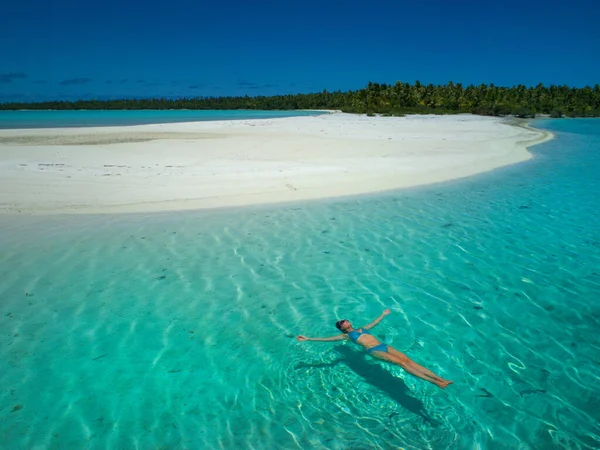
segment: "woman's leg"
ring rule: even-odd
[[[446,385],[452,384],[452,381],[445,380],[426,368],[420,365],[413,361],[401,352],[390,346],[388,346],[388,353],[389,353],[397,357],[404,363],[420,373],[425,376],[431,379]]]
[[[452,381],[446,380],[438,376],[429,370],[413,361],[404,354],[398,351],[392,347],[388,345],[388,352],[380,352],[378,351],[372,352],[372,355],[378,358],[397,364],[409,373],[434,384],[443,389],[453,382]]]

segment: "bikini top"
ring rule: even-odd
[[[363,331],[353,330],[347,333],[350,339],[353,343],[356,343],[359,338],[364,334],[368,334],[370,335],[369,331],[364,328],[360,328]]]

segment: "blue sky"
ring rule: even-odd
[[[218,96],[225,95],[264,95],[363,88],[369,81],[388,83],[400,81],[441,84],[450,80],[467,84],[491,83],[505,85],[565,84],[578,87],[600,83],[600,0],[543,1],[427,0],[418,1],[290,0],[221,1],[183,0],[133,2],[126,0],[14,0],[3,5],[0,17],[0,101],[15,101],[89,98]]]

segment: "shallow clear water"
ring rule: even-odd
[[[559,131],[555,140],[532,149],[536,157],[529,162],[463,180],[380,195],[317,202],[174,214],[37,218],[0,218],[0,303],[0,448],[23,448],[325,448],[330,449],[399,448],[598,448],[600,444],[600,199],[600,120],[536,121],[537,126]],[[358,325],[367,323],[388,307],[394,311],[374,329],[375,335],[456,384],[443,391],[390,365],[372,360],[351,343],[299,343],[294,335],[325,336],[336,334],[335,321],[346,317]]]
[[[305,116],[319,114],[319,112],[302,110],[288,111],[220,110],[77,110],[73,111],[63,110],[20,110],[16,111],[0,111],[0,129],[47,128],[76,127],[121,126],[182,122],[259,119],[288,117]]]

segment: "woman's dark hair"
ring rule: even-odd
[[[341,331],[341,326],[346,320],[347,319],[343,319],[341,320],[337,321],[335,325],[337,329]]]

